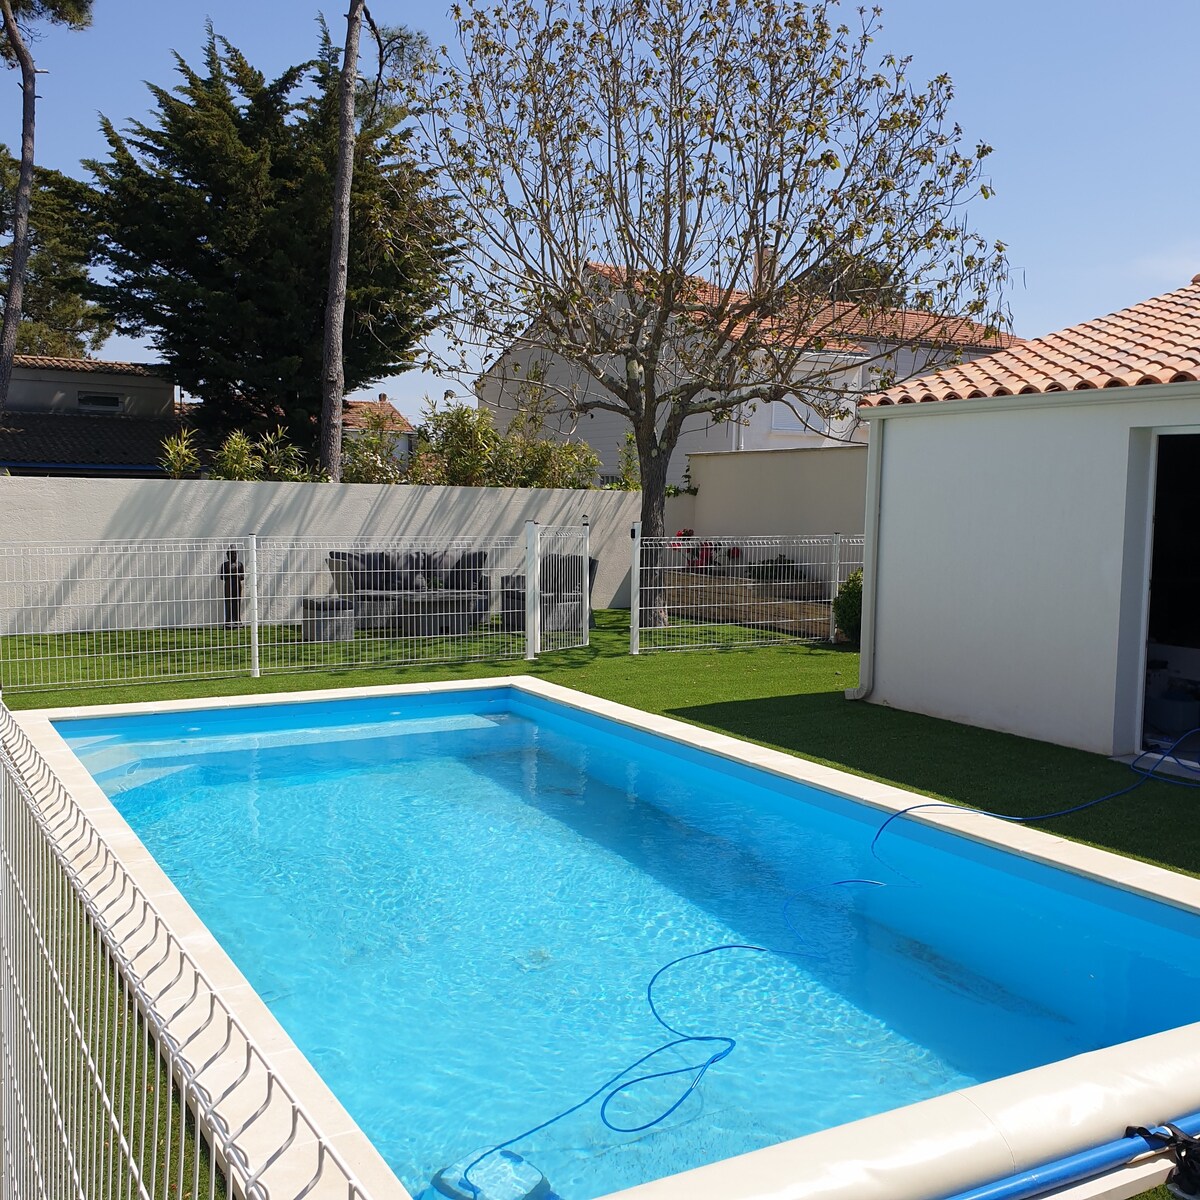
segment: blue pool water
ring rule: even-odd
[[[418,1192],[439,1168],[541,1123],[668,1038],[646,1006],[645,983],[667,961],[721,943],[757,943],[780,953],[722,952],[678,964],[659,980],[654,998],[667,1021],[691,1034],[734,1036],[737,1046],[669,1120],[642,1135],[614,1134],[590,1106],[515,1146],[566,1200],[582,1200],[1046,1062],[1200,1019],[1199,917],[908,822],[893,823],[881,843],[882,864],[869,851],[881,815],[864,806],[501,687],[477,691],[57,722],[57,728],[410,1190]],[[651,1119],[679,1095],[679,1079],[654,1082],[614,1100],[609,1118],[629,1127]],[[663,1068],[698,1060],[684,1047]]]

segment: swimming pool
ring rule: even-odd
[[[877,860],[869,851],[880,809],[590,714],[544,688],[501,686],[301,705],[285,703],[59,723],[58,729],[411,1191],[442,1167],[550,1117],[664,1038],[647,1011],[644,984],[668,960],[728,942],[766,946],[778,954],[730,952],[680,964],[662,981],[656,1000],[688,1033],[735,1036],[739,1044],[672,1120],[641,1137],[618,1137],[586,1109],[518,1146],[567,1200],[581,1200],[770,1146],[843,1123],[1186,1024],[1200,1016],[1200,975],[1188,948],[1200,928],[1196,913],[1014,855],[919,820],[893,824]],[[616,1124],[632,1125],[668,1105],[678,1090],[655,1083],[615,1103]],[[1005,828],[1005,838],[1030,839],[1044,856],[1047,838]],[[740,745],[738,755],[776,763],[770,753]]]

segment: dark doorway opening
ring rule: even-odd
[[[1163,749],[1183,738],[1175,753],[1191,761],[1200,760],[1200,731],[1200,702],[1200,434],[1161,435],[1158,444],[1149,607],[1144,733],[1146,748]]]

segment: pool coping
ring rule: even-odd
[[[1200,1109],[1200,1022],[977,1085],[611,1194],[625,1200],[755,1200],[807,1196],[855,1200],[916,1200],[953,1194],[1121,1137],[1128,1125],[1154,1125]],[[374,1200],[406,1200],[409,1194],[81,764],[51,724],[56,720],[443,692],[511,689],[555,702],[865,804],[888,815],[934,799],[719,733],[523,675],[498,678],[30,710],[12,715],[171,927],[282,1079],[307,1108]],[[1200,880],[966,809],[949,806],[916,811],[908,819],[1199,914]],[[1077,1196],[1130,1196],[1162,1179],[1169,1163],[1149,1157],[1120,1171],[1117,1181],[1072,1190]],[[272,1195],[281,1196],[287,1181],[273,1180]]]

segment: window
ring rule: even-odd
[[[120,413],[123,409],[123,398],[120,394],[89,392],[80,391],[77,395],[77,407],[82,411],[98,413]]]
[[[808,406],[798,399],[793,402],[800,415],[784,402],[773,402],[771,406],[771,430],[777,432],[789,432],[821,434],[827,432],[827,421]]]

